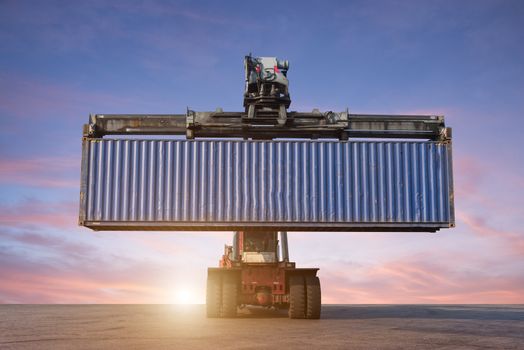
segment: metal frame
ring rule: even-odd
[[[454,195],[453,172],[452,142],[450,139],[447,143],[448,173],[447,179],[448,179],[449,202],[450,224],[448,226],[452,228],[456,226],[455,217]]]
[[[212,137],[265,139],[284,138],[331,138],[343,140],[350,138],[380,138],[423,139],[441,141],[451,140],[451,129],[446,127],[442,116],[430,115],[387,115],[365,114],[350,114],[346,111],[340,113],[328,112],[322,113],[316,110],[307,113],[291,111],[287,113],[287,119],[285,125],[280,125],[274,111],[259,111],[256,118],[249,118],[245,112],[224,112],[220,110],[213,112],[197,112],[188,110],[186,114],[161,114],[157,115],[119,114],[99,114],[90,116],[89,123],[84,125],[83,133],[84,137],[95,138],[101,138],[111,135],[185,135],[187,139]]]
[[[87,227],[96,231],[112,230],[125,231],[230,231],[262,231],[270,229],[274,230],[297,231],[330,231],[347,232],[351,231],[364,232],[381,232],[385,231],[392,232],[435,232],[442,228],[454,227],[454,222],[420,223],[371,223],[359,222],[347,223],[325,222],[311,223],[289,222],[259,223],[241,222],[197,222],[177,221],[165,222],[143,221],[123,221],[119,222],[115,221],[110,222],[102,221],[81,221],[79,224]]]
[[[87,138],[83,138],[82,143],[82,158],[81,162],[80,183],[80,196],[79,219],[79,225],[82,225],[86,218],[87,208],[87,200],[88,178],[89,178],[88,173],[89,157],[88,159],[89,153],[89,148],[87,144],[89,142]]]

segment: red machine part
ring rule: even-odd
[[[286,285],[285,270],[276,264],[268,265],[248,265],[243,267],[240,273],[241,279],[240,300],[242,304],[260,305],[267,306],[274,304],[287,303],[286,290]]]
[[[321,301],[320,284],[317,275],[318,268],[296,268],[294,263],[289,261],[287,250],[287,235],[283,234],[278,242],[277,232],[264,231],[260,232],[236,232],[232,246],[226,245],[218,268],[208,268],[208,284],[206,301],[208,317],[235,317],[237,306],[251,305],[281,308],[289,308],[289,318],[319,318]],[[278,260],[279,243],[282,247],[282,254]],[[258,260],[257,254],[266,254],[262,260]],[[255,256],[254,260],[247,259],[245,254],[251,257]],[[273,252],[275,258],[271,258]]]

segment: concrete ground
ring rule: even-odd
[[[237,319],[206,319],[204,305],[181,306],[165,305],[0,305],[0,349],[218,349],[286,348],[369,349],[524,349],[524,305],[515,306],[413,305],[324,305],[321,320],[289,320],[286,313],[257,309],[243,310]]]

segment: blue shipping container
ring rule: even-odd
[[[451,142],[389,141],[319,141],[303,140],[281,141],[215,140],[188,140],[84,139],[81,186],[80,224],[96,230],[242,230],[267,229],[311,231],[431,231],[454,226],[453,190],[451,148]]]

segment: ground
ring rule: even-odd
[[[524,305],[471,306],[461,305],[323,305],[321,320],[289,320],[286,313],[259,309],[244,309],[237,319],[206,319],[204,305],[175,306],[171,305],[0,305],[0,349],[7,349],[154,349],[236,349],[269,348],[391,349],[524,349]]]

